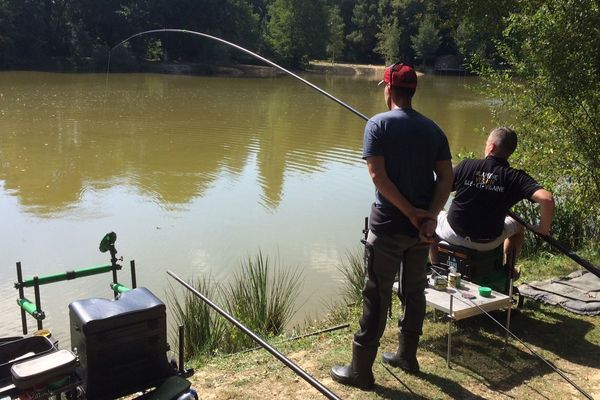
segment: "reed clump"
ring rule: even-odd
[[[212,309],[204,302],[186,290],[183,294],[183,296],[180,300],[172,286],[169,295],[171,308],[176,321],[177,326],[184,325],[184,347],[185,353],[188,358],[193,358],[205,354],[212,354],[218,352],[221,345],[221,337],[226,334],[227,328],[225,321],[221,318],[216,318]],[[201,278],[193,279],[189,282],[195,289],[204,294],[209,298],[213,298],[218,292],[218,286],[211,282],[211,278],[203,277]]]
[[[362,301],[362,292],[365,278],[364,263],[364,256],[362,250],[356,250],[354,251],[348,251],[346,255],[346,259],[339,264],[337,268],[344,278],[344,282],[342,288],[342,294],[344,299],[347,304],[360,304]]]
[[[224,285],[219,285],[204,278],[192,281],[192,285],[211,299],[219,304],[231,315],[260,336],[273,336],[281,334],[296,312],[295,304],[301,290],[301,274],[297,268],[283,268],[277,259],[273,260],[259,251],[254,257],[249,257],[241,263],[241,268],[232,274],[232,280]],[[184,324],[186,357],[190,359],[219,353],[230,354],[254,346],[254,342],[236,327],[226,321],[200,299],[188,292],[181,299],[171,290],[170,301],[174,316],[178,325]]]

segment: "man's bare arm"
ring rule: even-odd
[[[545,235],[549,234],[552,221],[554,213],[555,204],[552,193],[542,188],[537,190],[531,197],[533,201],[539,204],[540,208],[540,223],[533,227],[537,232]]]
[[[429,209],[430,213],[435,216],[442,210],[448,199],[449,195],[452,190],[454,177],[452,165],[450,160],[440,160],[435,162],[434,169],[436,176],[436,180],[434,186],[434,191],[432,200]],[[428,242],[432,242],[437,224],[437,220],[427,221],[421,226],[419,234],[422,241]]]
[[[435,215],[439,214],[445,205],[452,190],[454,178],[452,164],[450,160],[440,160],[435,162],[434,170],[436,174],[436,179],[434,187],[434,192],[429,211]]]

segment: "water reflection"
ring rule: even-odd
[[[256,153],[264,206],[275,209],[280,203],[286,172],[319,172],[327,161],[356,162],[361,140],[352,122],[352,129],[346,129],[348,116],[331,118],[331,105],[315,102],[315,96],[307,89],[272,79],[258,80],[144,75],[110,75],[107,83],[102,75],[84,76],[10,73],[2,75],[2,137],[0,178],[5,180],[5,186],[19,197],[23,206],[40,215],[50,215],[63,211],[79,201],[86,188],[100,189],[121,183],[129,184],[167,208],[188,203],[195,197],[201,196],[223,172],[238,174],[251,157]]]
[[[19,319],[15,304],[16,293],[9,283],[14,281],[14,263],[22,260],[25,276],[53,273],[107,262],[107,255],[97,252],[99,238],[112,229],[119,234],[118,248],[126,260],[135,259],[139,268],[138,281],[161,297],[168,286],[164,271],[168,267],[184,278],[210,274],[217,282],[225,282],[240,262],[260,249],[267,255],[279,254],[284,264],[304,270],[300,320],[307,314],[318,315],[324,304],[336,299],[341,277],[335,267],[349,250],[358,248],[364,218],[374,193],[361,157],[363,120],[291,78],[250,79],[157,75],[80,75],[21,72],[0,72],[0,243],[4,243],[0,255],[0,311],[14,323],[0,326],[0,335],[18,330]],[[475,131],[489,124],[489,111],[484,100],[464,87],[474,79],[422,77],[414,107],[436,121],[448,134],[453,151],[480,149],[485,139]],[[310,75],[308,79],[368,116],[384,110],[382,91],[374,79]],[[43,291],[45,307],[55,321],[65,321],[68,301],[85,296],[110,297],[105,277],[70,285],[66,283]],[[59,337],[62,324],[55,324]]]

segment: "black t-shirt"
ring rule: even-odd
[[[531,197],[537,190],[542,188],[533,178],[523,171],[511,168],[507,160],[493,156],[489,156],[482,160],[465,160],[454,168],[454,189],[456,193],[448,213],[448,221],[453,230],[458,234],[464,237],[469,236],[471,240],[484,242],[497,238],[502,233],[505,216],[511,207],[523,199],[527,199],[531,201]]]
[[[363,158],[374,156],[383,156],[387,175],[406,199],[417,208],[428,209],[433,196],[434,183],[434,167],[437,161],[451,159],[448,141],[443,131],[432,121],[413,109],[409,108],[399,108],[373,116],[365,126],[364,137]],[[376,190],[375,202],[372,206],[370,217],[370,228],[377,233],[391,234],[400,233],[413,236],[417,236],[417,231],[404,214]]]

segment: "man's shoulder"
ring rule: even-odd
[[[465,159],[459,162],[456,166],[457,169],[464,168],[469,168],[478,167],[485,163],[485,159],[468,158],[470,159]]]

